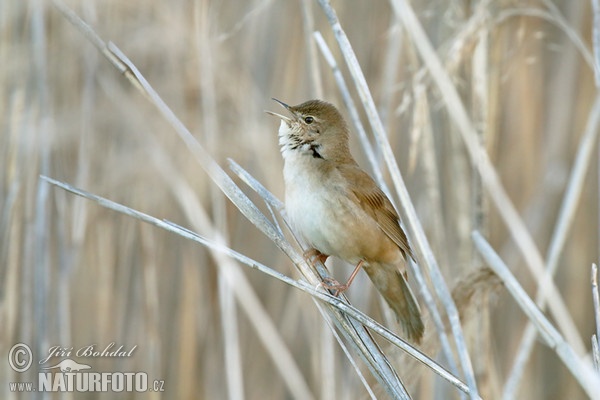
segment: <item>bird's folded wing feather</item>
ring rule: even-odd
[[[346,166],[338,169],[342,175],[346,180],[357,183],[355,190],[351,190],[354,196],[348,196],[353,200],[369,215],[376,221],[384,233],[398,245],[405,257],[409,256],[414,259],[406,236],[399,223],[399,217],[392,204],[383,191],[379,188],[371,177],[357,166]]]

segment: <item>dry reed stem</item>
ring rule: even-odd
[[[449,110],[449,114],[454,120],[457,125],[471,157],[483,179],[485,185],[498,209],[505,220],[516,242],[519,246],[535,277],[541,278],[543,271],[543,261],[532,239],[502,186],[497,175],[487,155],[484,150],[475,138],[475,131],[463,105],[451,81],[444,70],[434,50],[409,5],[402,0],[397,0],[392,3],[396,6],[395,11],[401,17],[412,37],[439,88]],[[554,299],[561,298],[553,282],[550,286],[550,293]],[[558,308],[558,299],[554,306]]]
[[[42,180],[59,187],[67,191],[95,202],[101,206],[142,221],[176,234],[184,238],[197,242],[214,250],[222,253],[242,263],[271,277],[279,280],[302,291],[342,312],[379,335],[408,354],[429,367],[440,376],[464,392],[468,394],[468,387],[438,364],[427,356],[405,342],[389,330],[338,297],[335,297],[324,291],[319,287],[315,287],[302,280],[295,280],[268,267],[222,244],[210,240],[187,229],[168,221],[161,220],[102,197],[74,187],[68,184],[45,176],[41,176]]]
[[[590,166],[594,147],[598,139],[598,125],[600,121],[600,95],[596,100],[590,112],[585,132],[578,148],[578,152],[572,169],[550,244],[548,249],[546,270],[538,286],[538,292],[536,296],[536,304],[543,310],[546,304],[547,289],[559,265],[559,258],[565,245],[584,186],[585,176]],[[513,398],[516,393],[520,379],[533,348],[536,336],[535,331],[530,321],[523,335],[516,358],[505,388],[506,398]],[[586,351],[583,343],[576,342],[573,346],[578,354],[582,354]],[[565,318],[571,319],[567,311]]]
[[[314,98],[323,98],[323,85],[318,61],[316,45],[312,37],[314,30],[314,21],[312,8],[313,0],[301,0],[302,17],[306,47],[308,51],[308,60],[311,82],[311,93]]]
[[[230,167],[240,178],[263,198],[272,203],[275,208],[283,207],[283,204],[278,200],[265,188],[240,166],[232,160],[230,160]],[[438,331],[436,334],[447,340],[446,329],[441,319],[435,323],[438,327]],[[426,302],[434,303],[433,299],[428,291],[423,291],[423,295]],[[425,283],[418,281],[419,285],[425,285]],[[451,362],[453,358],[449,357],[448,360]],[[417,279],[423,276],[419,274]],[[432,346],[423,345],[427,348]],[[450,348],[448,343],[448,348]]]
[[[600,121],[600,97],[596,97],[595,102],[590,111],[585,131],[580,143],[575,161],[570,176],[552,238],[548,250],[546,271],[539,285],[540,289],[536,297],[536,302],[543,311],[546,304],[544,290],[556,272],[560,255],[565,244],[584,185],[585,176],[590,166],[593,149],[598,141],[598,125]],[[525,369],[525,365],[532,351],[535,338],[535,332],[530,322],[522,338],[513,367],[505,386],[505,398],[511,398],[515,395],[521,377]],[[546,1],[555,18],[576,43],[582,42],[569,26],[554,5]],[[600,55],[597,51],[597,38],[600,34],[596,23],[593,29],[594,53],[597,61],[593,62],[597,86],[598,84],[598,59]],[[585,351],[582,340],[574,346],[580,355]],[[570,317],[567,311],[558,322]]]
[[[438,87],[448,109],[448,113],[456,125],[470,157],[482,178],[483,183],[496,207],[513,237],[534,277],[539,281],[544,277],[544,261],[532,237],[503,186],[496,171],[483,147],[479,143],[476,137],[476,132],[452,82],[441,63],[410,6],[403,0],[394,0],[395,11],[402,19]],[[569,342],[581,348],[582,341],[570,317],[561,295],[552,280],[548,284],[547,298],[551,311],[556,317],[562,329],[567,335]]]
[[[45,190],[37,179],[43,167],[52,176],[157,216],[166,216],[204,236],[288,272],[289,260],[248,222],[211,182],[155,109],[122,80],[49,4],[36,0],[0,3],[2,112],[0,202],[0,317],[4,340],[0,348],[6,354],[7,343],[26,342],[45,352],[43,339],[57,345],[116,340],[137,343],[141,351],[134,359],[102,362],[101,369],[126,370],[134,366],[166,380],[169,397],[222,398],[303,397],[291,382],[297,377],[312,398],[386,397],[385,391],[359,359],[351,341],[335,331],[326,305],[313,297],[318,313],[304,294],[251,269],[210,247],[198,246],[58,189]],[[484,134],[487,153],[548,266],[559,253],[556,283],[585,339],[578,345],[565,335],[579,356],[591,346],[586,337],[596,330],[589,296],[589,265],[597,255],[598,224],[600,169],[589,172],[575,201],[565,209],[572,185],[598,83],[593,58],[598,52],[597,30],[589,39],[599,2],[557,2],[542,0],[528,4],[485,1],[411,4],[468,112],[476,132]],[[531,275],[495,207],[478,209],[479,178],[426,63],[422,62],[410,31],[405,29],[389,3],[333,3],[359,60],[406,183],[459,312],[480,393],[486,398],[500,398],[509,374],[525,384],[503,394],[513,398],[588,398],[554,352],[534,341],[531,354],[517,348],[528,319],[510,300],[510,295],[471,294],[469,271],[480,266],[470,235],[472,229],[483,231],[531,297],[544,283]],[[283,189],[274,125],[260,110],[270,107],[268,97],[341,99],[326,64],[315,51],[320,30],[330,46],[334,37],[319,7],[306,0],[291,2],[262,1],[247,3],[206,0],[138,5],[113,0],[72,4],[89,24],[115,39],[220,166],[234,157],[247,171],[231,174],[237,184],[246,172],[248,185],[256,191],[256,177],[278,196]],[[384,342],[385,351],[411,395],[422,399],[459,397],[457,389]],[[456,376],[463,376],[451,342],[447,317],[432,313],[426,329],[434,347],[420,346]],[[273,202],[242,187],[301,261],[286,224],[285,211]],[[362,273],[349,296],[358,308],[386,322],[386,311]],[[365,141],[351,143],[360,153],[365,142],[373,154],[372,172],[396,201],[395,188],[382,162],[381,151],[364,120]],[[101,40],[97,48],[135,85],[139,85],[134,73]],[[0,368],[0,382],[35,379],[35,372],[20,374]],[[333,77],[351,79],[334,45]],[[423,291],[422,302],[429,308],[442,306],[436,294]],[[591,339],[592,358],[599,365],[598,334]],[[424,270],[415,283],[424,288],[432,284]],[[466,312],[460,291],[479,309]],[[350,79],[346,97],[360,102]],[[4,386],[5,398],[20,398]],[[356,119],[365,114],[356,103]],[[301,275],[318,276],[308,268]],[[226,269],[239,269],[228,278]]]
[[[119,70],[124,71],[125,75],[133,82],[137,82],[136,87],[141,89],[158,109],[166,120],[170,122],[200,164],[225,194],[229,197],[242,213],[254,223],[283,249],[289,249],[271,223],[269,223],[253,204],[243,195],[231,180],[218,166],[160,98],[136,68],[114,44],[110,43],[106,47],[100,39],[96,37],[95,42],[98,46],[111,54],[110,60],[119,65]],[[356,334],[353,341],[361,350],[361,354],[365,356],[372,371],[389,393],[402,398],[409,398],[407,394],[394,371],[390,367],[383,355],[378,352],[377,346],[373,347],[368,344],[370,337],[359,334],[362,329],[358,324],[351,327],[346,324],[346,317],[342,314],[337,314],[337,323],[342,325],[346,334]],[[64,12],[70,16],[70,20],[78,27],[85,26],[74,14],[69,14],[68,10]],[[93,31],[88,27],[90,36],[94,36]],[[297,260],[295,264],[305,264]],[[352,325],[354,321],[348,321]]]
[[[592,359],[596,370],[600,375],[600,347],[599,340],[597,334],[593,334],[591,339],[592,345]]]
[[[450,291],[439,269],[437,262],[417,216],[391,148],[375,106],[365,78],[347,37],[342,28],[335,12],[328,0],[318,0],[323,9],[332,28],[349,69],[362,102],[376,139],[392,178],[400,202],[398,207],[409,232],[414,241],[414,249],[419,262],[427,268],[434,287],[448,314],[460,362],[469,390],[471,398],[475,398],[479,396],[473,370],[464,339],[456,307],[451,297]],[[411,271],[415,276],[421,272],[411,263]],[[420,290],[425,290],[424,286]]]
[[[424,85],[416,84],[414,91],[414,97],[415,105],[413,129],[422,131],[421,136],[421,144],[424,149],[421,155],[421,160],[425,173],[424,179],[427,181],[427,186],[432,200],[431,209],[432,226],[443,226],[442,207],[439,190],[439,169],[434,154],[434,141],[429,112],[429,106],[426,95]],[[435,302],[433,295],[429,290],[422,290],[421,294],[434,324],[442,350],[452,372],[458,374],[458,368],[444,322]],[[441,230],[435,230],[433,233],[433,242],[436,248],[442,251],[444,239]],[[421,288],[427,288],[424,278],[421,274],[416,274],[415,278]],[[414,152],[416,158],[417,151]],[[448,255],[443,253],[443,257]]]
[[[364,126],[361,121],[358,111],[342,73],[332,53],[320,32],[314,32],[314,38],[324,58],[331,70],[343,100],[345,107],[348,111],[353,125],[356,130],[359,139],[361,143],[361,147],[365,154],[369,163],[375,179],[385,193],[389,195],[390,193],[384,179],[372,145],[365,130]]]
[[[390,133],[390,124],[393,114],[393,100],[397,90],[392,90],[396,82],[401,60],[403,33],[399,22],[394,14],[389,14],[390,22],[386,37],[386,44],[385,59],[383,62],[383,70],[381,74],[381,79],[380,84],[382,88],[388,88],[388,90],[381,90],[381,97],[378,104],[379,114],[386,131]]]
[[[137,69],[114,44],[109,43],[108,48],[115,56],[120,61],[127,66],[128,70],[132,75],[131,80],[135,79],[139,82],[139,86],[155,106],[160,110],[162,114],[172,125],[201,165],[222,191],[238,208],[248,218],[263,229],[272,240],[279,241],[283,240],[277,233],[274,227],[255,206],[237,187],[230,178],[215,162],[156,93]],[[289,368],[295,364],[292,358],[275,355],[274,351],[277,347],[281,349],[285,347],[281,341],[281,346],[275,346],[269,348],[273,360],[280,370],[285,382],[293,393],[300,398],[308,398],[312,397],[306,384],[296,368]],[[247,301],[256,297],[249,283],[246,287],[246,296],[242,296],[241,304],[248,307],[251,314],[259,316],[263,322],[254,325],[260,335],[265,332],[260,329],[268,318],[266,313],[260,311],[260,303],[256,301]],[[238,272],[237,276],[227,276],[230,287],[240,286],[242,282],[247,282]],[[231,375],[233,390],[238,391],[239,383],[234,382],[240,379]],[[262,340],[267,344],[274,335],[265,335]],[[234,270],[227,268],[228,262],[224,262],[225,266],[222,270],[230,272]],[[228,357],[238,358],[228,350]],[[270,334],[274,333],[276,329],[269,329]],[[229,344],[235,339],[229,337]],[[290,353],[281,352],[282,356]]]
[[[194,1],[194,29],[199,65],[200,89],[203,95],[201,97],[202,130],[207,138],[206,148],[211,154],[216,152],[221,134],[217,118],[218,112],[216,96],[215,78],[212,43],[210,34],[211,22],[208,13],[208,2],[198,0]],[[225,366],[225,373],[229,397],[232,400],[243,400],[244,394],[243,375],[240,350],[237,310],[233,292],[235,288],[225,276],[227,269],[232,267],[230,262],[225,262],[224,268],[219,268],[218,290],[221,315],[221,320]],[[226,203],[222,200],[223,194],[216,186],[211,186],[212,211],[215,221],[215,229],[223,234],[217,236],[224,246],[230,242],[227,236]],[[294,393],[311,396],[305,381],[300,378],[299,385],[291,386],[299,389]],[[279,365],[282,376],[286,376],[284,366]]]
[[[600,374],[600,297],[598,281],[598,268],[596,264],[592,264],[591,271],[591,285],[593,305],[594,309],[594,313],[596,328],[596,332],[592,336],[592,356],[596,369]]]
[[[54,5],[77,27],[100,49],[115,66],[127,76],[132,83],[152,100],[174,126],[184,141],[201,162],[204,168],[209,169],[220,179],[221,188],[225,187],[229,189],[224,192],[243,200],[240,190],[231,189],[235,186],[229,177],[216,165],[199,144],[152,89],[132,63],[112,44],[106,46],[93,30],[88,26],[63,4],[57,1]],[[231,275],[233,268],[228,260],[221,260],[225,266],[221,271],[228,271],[228,282],[231,287],[242,287],[246,289],[240,303],[246,307],[251,320],[257,322],[255,326],[259,335],[266,332],[263,336],[265,344],[272,344],[266,348],[273,352],[279,348],[278,355],[272,354],[274,360],[290,390],[299,398],[312,398],[309,390],[288,351],[283,351],[285,346],[281,340],[273,340],[276,330],[266,328],[273,327],[273,323],[266,323],[268,318],[265,312],[260,312],[260,305],[251,287],[241,274]],[[237,339],[233,336],[237,329],[226,329],[224,325],[224,331],[226,351],[226,361],[233,365],[229,372],[228,379],[230,390],[234,396],[241,396],[242,383],[241,370],[237,370],[239,355],[235,353]],[[230,310],[223,315],[224,324],[232,323],[236,318],[232,313],[232,302],[225,297],[221,299],[226,306],[223,310]],[[247,206],[246,211],[254,215],[262,215],[250,202],[246,202]],[[207,114],[214,113],[214,106],[207,105]],[[216,123],[209,125],[215,130]],[[245,282],[246,286],[239,286]],[[221,203],[217,201],[212,204]]]
[[[488,264],[500,278],[507,289],[534,326],[544,341],[559,357],[591,399],[600,399],[600,377],[593,370],[589,364],[579,357],[572,348],[536,306],[533,300],[529,297],[505,264],[481,234],[475,231],[472,236],[477,249]]]

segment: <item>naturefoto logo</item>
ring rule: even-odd
[[[9,382],[9,389],[13,392],[129,392],[164,391],[164,381],[155,379],[151,383],[146,372],[99,372],[93,371],[93,364],[89,360],[105,358],[132,357],[137,346],[127,349],[122,346],[117,346],[114,342],[101,349],[95,344],[82,347],[78,349],[56,346],[51,347],[44,358],[38,362],[39,368],[37,386],[32,382]],[[23,373],[30,369],[33,363],[33,353],[28,345],[20,343],[12,347],[8,355],[8,361],[11,368],[17,373]],[[85,363],[78,361],[73,358],[85,358]],[[58,358],[68,357],[59,361]]]
[[[82,370],[90,369],[91,366],[84,364],[80,364],[73,360],[69,359],[66,359],[54,366],[43,368],[41,369],[48,370],[59,368],[61,372],[78,372]]]

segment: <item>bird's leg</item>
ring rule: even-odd
[[[329,256],[320,252],[320,251],[314,248],[310,248],[303,253],[303,257],[310,263],[314,265],[313,260],[319,261],[324,264]],[[338,281],[333,278],[325,277],[327,278],[323,278],[323,285],[326,289],[331,290],[335,290],[334,295],[336,296],[347,289],[349,282],[345,285],[340,284]],[[352,280],[355,274],[354,272],[351,276]]]
[[[338,296],[340,294],[344,292],[348,289],[358,273],[362,267],[364,261],[360,260],[353,271],[348,280],[345,284],[341,284],[332,278],[325,278],[323,281],[324,287],[330,290],[334,290],[334,296]]]
[[[329,256],[322,253],[316,249],[315,248],[311,248],[309,249],[303,253],[304,258],[309,262],[312,263],[313,258],[320,262],[324,264],[327,259]]]

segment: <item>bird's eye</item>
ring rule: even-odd
[[[314,121],[314,118],[312,116],[308,116],[304,118],[305,123],[310,124]]]

